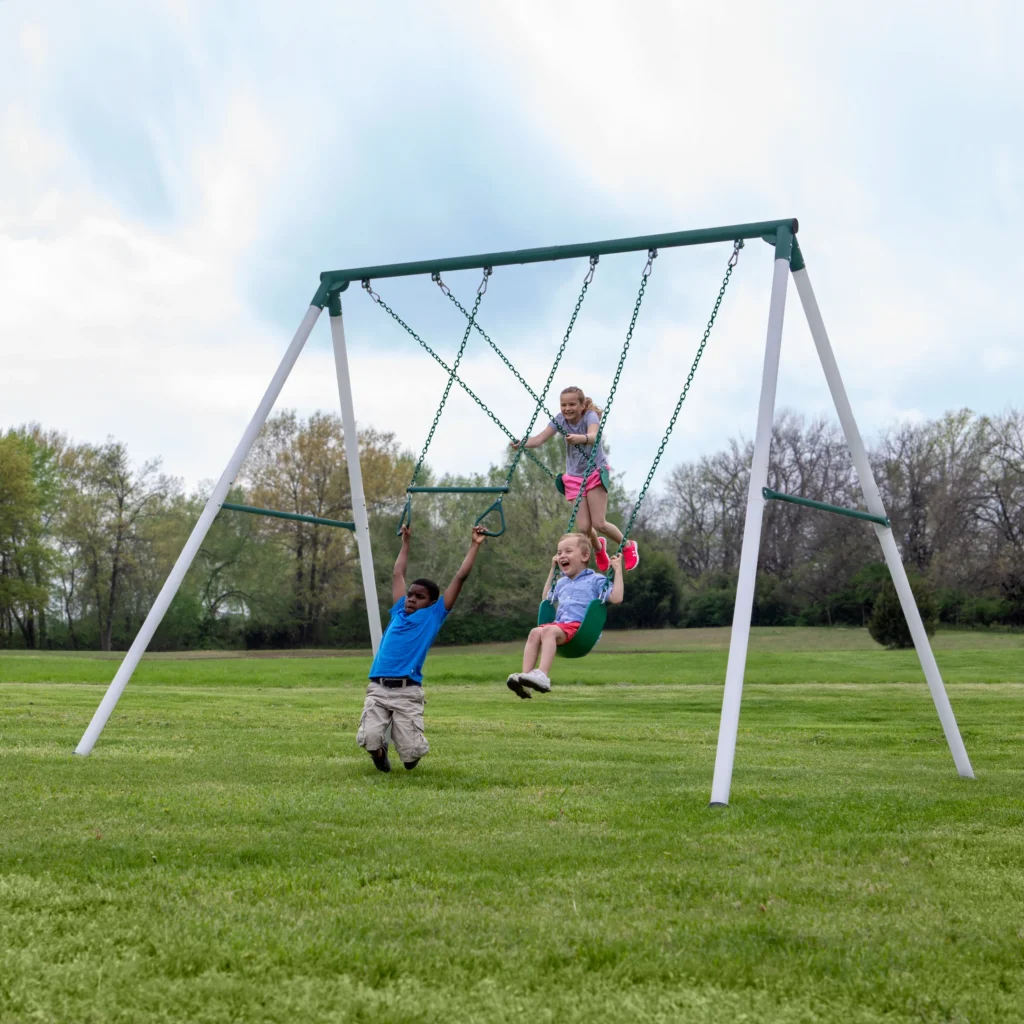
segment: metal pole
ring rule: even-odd
[[[780,231],[776,249],[755,443],[750,477],[736,598],[733,619],[711,797],[711,806],[728,805],[734,760],[746,657],[748,645],[764,506],[762,488],[766,485],[780,355],[786,293],[790,270],[789,259],[792,236]]]
[[[357,428],[351,385],[340,297],[339,293],[331,293],[329,303],[330,321],[340,401],[356,537],[373,653],[377,653],[381,640],[382,632],[365,497],[360,464]]]
[[[213,490],[200,517],[94,715],[75,751],[78,755],[89,755],[179,587],[221,506],[243,462],[277,398],[321,311],[321,306],[311,305],[294,336],[269,386],[220,478]]]
[[[974,773],[936,662],[898,549],[891,528],[874,525],[879,540],[908,624],[922,668],[958,773],[964,778],[974,778]],[[811,284],[805,266],[792,273],[851,454],[866,504],[873,514],[885,517],[884,506],[873,475],[865,446],[858,429]]]

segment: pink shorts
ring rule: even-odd
[[[567,640],[571,640],[578,631],[582,623],[580,622],[557,622],[553,623],[565,633]]]
[[[565,489],[565,498],[571,503],[575,501],[579,493],[582,477],[563,473],[562,478],[563,485]],[[587,480],[585,488],[585,494],[596,487],[602,485],[600,471],[595,469],[591,473]]]

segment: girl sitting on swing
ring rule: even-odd
[[[576,528],[590,539],[595,555],[595,567],[601,574],[608,570],[610,562],[605,537],[617,545],[622,544],[623,534],[606,519],[608,494],[602,475],[607,479],[608,463],[602,445],[598,447],[591,472],[584,484],[583,478],[599,428],[601,411],[580,387],[570,386],[560,393],[561,412],[539,433],[525,440],[525,448],[537,448],[559,432],[564,436],[566,447],[566,469],[561,478],[566,499],[574,504],[582,485],[585,492],[577,513]],[[636,542],[629,540],[622,550],[625,571],[635,569],[640,559]],[[520,442],[514,440],[509,447],[517,448]]]
[[[542,597],[557,606],[554,621],[533,627],[530,632],[524,650],[522,671],[508,676],[507,687],[523,699],[531,699],[529,689],[548,694],[551,689],[550,670],[555,658],[557,648],[571,641],[581,626],[591,602],[621,604],[624,594],[622,555],[616,554],[609,560],[614,569],[614,581],[591,570],[588,565],[591,552],[589,539],[582,532],[566,533],[560,540],[542,591]],[[560,578],[553,583],[556,570],[561,572]]]

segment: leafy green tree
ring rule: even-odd
[[[47,603],[48,595],[44,566],[48,556],[43,541],[42,518],[43,497],[33,472],[33,450],[24,437],[12,432],[0,439],[0,616],[4,622],[7,646],[11,645],[15,622],[26,647],[36,647],[36,623]]]

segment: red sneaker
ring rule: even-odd
[[[605,537],[599,537],[598,544],[595,554],[595,565],[598,572],[603,573],[607,572],[610,567],[610,560],[607,551],[607,543]]]
[[[623,565],[625,570],[628,571],[635,569],[639,563],[639,556],[637,543],[634,541],[628,541],[623,548]]]

